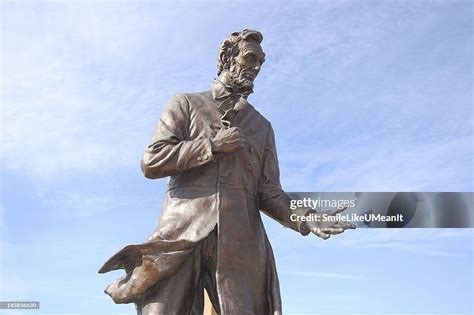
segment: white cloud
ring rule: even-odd
[[[140,125],[153,124],[149,121],[157,119],[158,113],[153,113],[155,117],[143,117],[143,109],[132,104],[140,98],[142,104],[147,101],[152,101],[157,96],[133,90],[118,90],[108,86],[109,81],[100,81],[98,85],[85,88],[79,86],[84,82],[74,82],[73,75],[64,73],[60,66],[45,66],[40,72],[56,78],[51,82],[41,76],[34,77],[35,81],[46,80],[48,85],[40,84],[34,86],[20,87],[16,86],[8,89],[2,112],[2,157],[6,168],[12,170],[20,170],[41,176],[51,174],[60,175],[65,172],[116,169],[138,165],[139,158],[143,149],[139,145],[148,141],[152,130],[146,132]],[[35,65],[31,65],[32,71],[34,72]],[[16,96],[16,92],[23,95]],[[18,78],[20,86],[22,81]]]
[[[329,272],[316,272],[294,271],[289,271],[283,270],[278,273],[282,274],[298,276],[310,277],[319,278],[325,278],[341,280],[370,280],[374,278],[372,278],[367,276],[359,275],[348,274]]]
[[[8,170],[28,174],[36,178],[61,177],[73,172],[105,172],[136,168],[142,153],[150,138],[161,109],[170,94],[166,90],[156,86],[157,81],[163,80],[163,70],[154,66],[151,55],[156,56],[154,43],[142,28],[148,27],[150,23],[159,28],[165,27],[167,23],[148,15],[145,19],[140,8],[134,15],[127,11],[128,5],[108,4],[96,4],[95,9],[78,4],[56,5],[49,4],[36,10],[29,6],[12,7],[2,29],[4,39],[2,47],[2,130],[1,145],[2,167]],[[173,86],[176,78],[166,76],[167,84]],[[23,24],[27,16],[32,24]],[[111,8],[117,14],[108,14]],[[161,62],[167,62],[166,53]]]
[[[37,197],[45,202],[45,206],[51,216],[58,215],[77,218],[86,217],[103,214],[121,208],[135,208],[156,203],[158,196],[156,194],[147,196],[141,193],[126,191],[119,191],[89,190],[84,188],[80,188],[76,190],[68,188],[66,189],[53,189],[48,188],[37,189]]]
[[[463,256],[468,254],[464,249],[460,252],[458,247],[454,246],[458,240],[467,240],[474,241],[474,232],[470,229],[412,229],[366,229],[356,230],[351,237],[339,238],[335,237],[331,244],[320,244],[323,246],[342,246],[347,248],[374,249],[382,248],[408,252],[419,255],[436,256]]]
[[[357,142],[353,144],[346,143],[334,148],[327,149],[309,146],[300,146],[297,152],[283,151],[280,158],[284,176],[282,180],[284,188],[289,191],[419,191],[457,191],[469,186],[470,175],[465,166],[470,164],[469,147],[472,140],[471,135],[448,142],[438,141],[424,144],[402,143],[385,143],[376,141],[363,143]],[[347,146],[347,150],[337,149]]]
[[[287,127],[286,120],[294,125],[277,133],[286,188],[290,190],[332,190],[461,189],[472,178],[466,170],[468,155],[472,153],[472,133],[454,141],[450,132],[467,130],[458,123],[465,113],[459,107],[443,115],[443,128],[432,130],[445,138],[402,142],[408,137],[416,137],[440,115],[431,113],[428,107],[446,101],[442,96],[456,94],[456,105],[466,100],[466,92],[452,81],[458,66],[470,65],[460,59],[452,64],[413,69],[402,77],[393,76],[393,72],[384,73],[398,62],[402,68],[411,66],[409,52],[420,39],[426,39],[439,17],[434,13],[423,15],[422,19],[407,19],[402,23],[395,23],[392,12],[362,3],[323,2],[315,10],[312,3],[297,5],[280,4],[240,17],[243,21],[259,21],[254,26],[264,32],[268,60],[257,83],[256,96],[257,108],[270,113],[276,126]],[[26,6],[12,10],[2,31],[5,36],[3,56],[2,83],[2,130],[1,153],[4,167],[15,172],[25,172],[37,178],[61,176],[73,172],[107,172],[135,168],[165,101],[173,93],[208,86],[208,66],[213,64],[217,36],[231,31],[210,32],[211,25],[200,26],[199,31],[208,31],[209,36],[194,33],[184,25],[182,32],[165,32],[182,12],[179,6],[152,5],[148,8],[127,4],[102,4],[85,9],[79,4],[45,7],[38,11]],[[412,88],[426,77],[440,86],[438,94],[426,95],[429,90]],[[380,85],[379,72],[367,73],[365,66],[369,60],[379,66],[389,88]],[[360,118],[371,126],[377,121],[385,121],[384,128],[364,129],[361,123],[350,123]],[[357,73],[369,75],[367,85],[357,87]],[[206,11],[229,24],[238,18]],[[405,14],[416,14],[421,7],[416,5],[404,5]],[[269,23],[259,17],[271,14],[279,16],[279,23]],[[364,117],[354,117],[354,106],[360,107]],[[406,35],[395,42],[388,39],[401,32]],[[295,142],[314,146],[309,148],[292,146]],[[417,115],[426,115],[431,118],[416,122]],[[23,22],[25,15],[32,23],[27,28]],[[399,108],[399,121],[391,117]],[[226,12],[224,7],[217,6],[214,10]],[[395,46],[388,52],[387,45],[393,42]],[[360,14],[342,14],[355,10]],[[193,52],[185,49],[193,43]],[[291,147],[292,151],[285,151],[280,147]]]
[[[308,251],[315,249],[339,250],[344,251],[348,250],[360,253],[362,251],[370,253],[378,249],[386,249],[413,254],[424,256],[463,256],[470,255],[470,247],[466,247],[466,244],[474,244],[474,229],[422,228],[403,228],[399,229],[381,228],[359,228],[355,230],[348,230],[342,234],[331,237],[329,240],[324,241],[312,235],[302,238],[291,230],[287,229],[283,229],[270,219],[264,217],[264,221],[271,241],[276,250],[283,252],[293,251],[300,252],[301,250]]]

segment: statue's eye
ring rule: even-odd
[[[256,61],[256,57],[252,54],[249,54],[245,56],[245,60],[250,63],[252,63]]]

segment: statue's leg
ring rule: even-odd
[[[204,315],[214,315],[221,314],[214,310],[219,310],[219,305],[216,288],[215,266],[217,251],[217,230],[215,229],[206,239],[202,241],[200,251],[201,249],[201,271],[199,281],[190,315]],[[209,299],[205,298],[204,289],[207,291]],[[205,305],[205,299],[209,303],[213,305]]]
[[[202,293],[201,275],[202,265],[202,250],[204,239],[196,248],[180,268],[176,274],[165,280],[158,283],[147,290],[140,302],[136,303],[138,315],[177,315],[190,314],[197,308],[194,302]]]
[[[220,310],[219,299],[217,292],[216,274],[217,254],[217,228],[209,235],[203,249],[204,261],[204,269],[202,273],[202,283],[208,294],[208,296],[213,308],[212,312],[209,314],[221,314]]]

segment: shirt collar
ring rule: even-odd
[[[236,97],[242,97],[246,99],[248,95],[252,93],[252,91],[247,92],[243,93],[240,93],[236,91],[231,87],[225,84],[221,81],[219,79],[215,79],[212,81],[211,90],[212,96],[214,100],[221,100],[231,96]]]

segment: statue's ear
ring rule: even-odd
[[[238,50],[237,45],[234,44],[229,41],[226,41],[220,51],[219,55],[219,59],[221,63],[223,69],[227,70],[230,69],[231,62],[232,58],[236,56],[238,54]]]
[[[229,68],[229,57],[227,51],[228,51],[227,49],[222,51],[221,51],[219,55],[219,58],[222,65],[222,68],[228,70]]]

